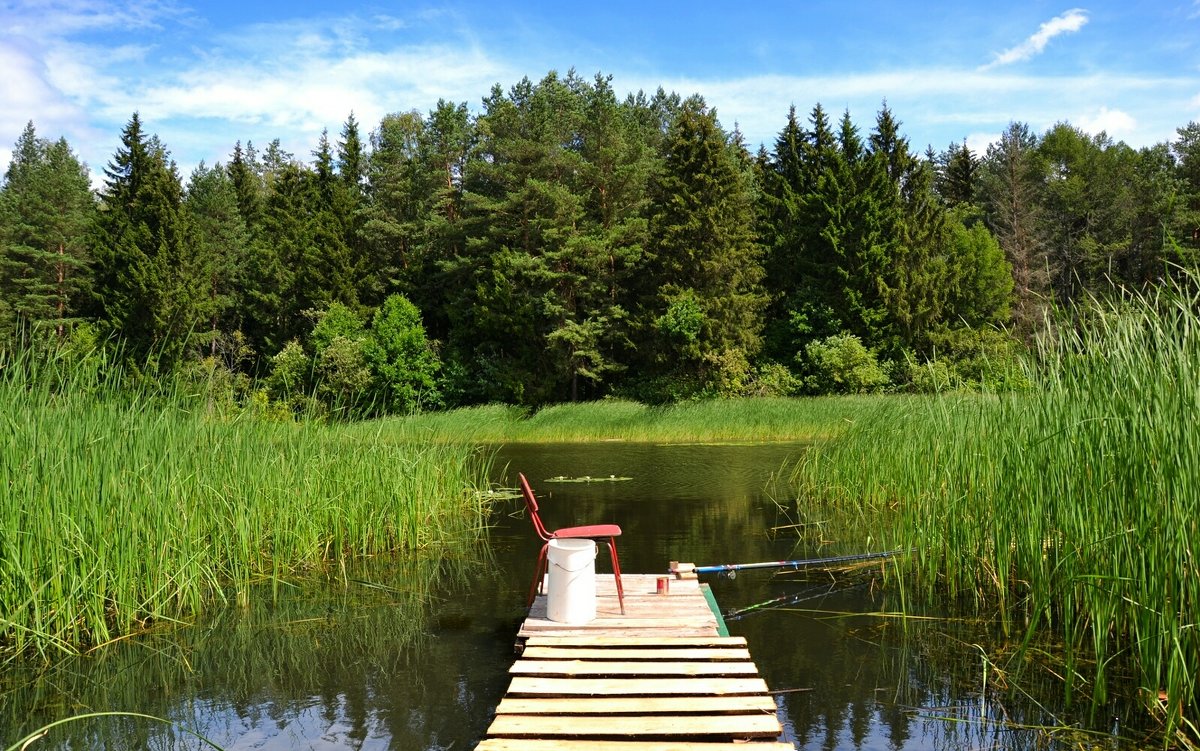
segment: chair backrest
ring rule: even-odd
[[[518,475],[525,504],[528,511],[536,532],[543,541],[548,541],[552,538],[544,526],[538,513],[538,504],[535,496],[527,479],[523,473],[518,473]]]

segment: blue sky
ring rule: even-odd
[[[120,131],[135,109],[172,152],[185,178],[197,161],[224,161],[238,139],[262,146],[274,138],[306,160],[324,127],[336,135],[350,110],[368,131],[388,112],[430,109],[440,97],[477,109],[494,82],[507,88],[525,75],[536,80],[550,70],[610,74],[618,93],[658,88],[704,95],[727,128],[737,124],[752,147],[772,144],[792,103],[805,115],[819,101],[836,117],[846,108],[865,132],[885,98],[917,152],[965,139],[979,151],[1011,121],[1026,121],[1039,133],[1060,120],[1140,146],[1172,139],[1175,129],[1200,118],[1200,0],[1110,1],[1073,6],[1069,2],[800,2],[732,3],[604,2],[576,10],[566,3],[456,2],[177,2],[170,0],[0,0],[0,165],[7,165],[9,149],[31,118],[42,136],[66,136],[97,179],[118,145]]]

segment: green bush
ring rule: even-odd
[[[816,393],[859,394],[880,392],[891,381],[873,352],[867,349],[858,336],[851,334],[840,334],[810,343],[805,347],[805,353],[810,369],[806,382],[808,389]]]

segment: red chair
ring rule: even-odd
[[[605,540],[610,552],[621,612],[625,613],[619,560],[616,547],[615,538],[621,534],[621,528],[615,524],[601,524],[557,529],[551,532],[545,528],[538,513],[538,503],[529,483],[525,476],[519,473],[521,487],[526,506],[537,534],[544,542],[539,554],[533,582],[530,589],[528,604],[532,604],[541,586],[548,569],[548,561],[547,557],[549,541],[553,539],[582,539]]]

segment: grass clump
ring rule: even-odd
[[[246,415],[234,420],[214,420],[178,401],[125,390],[76,362],[54,357],[20,356],[6,360],[0,378],[0,486],[0,658],[29,653],[70,653],[132,633],[151,622],[189,617],[211,603],[232,599],[244,605],[252,582],[281,578],[355,556],[444,546],[482,532],[486,510],[481,489],[485,468],[477,453],[466,445],[377,441],[369,434],[315,423],[265,422]]]
[[[1086,689],[1097,703],[1105,701],[1110,671],[1117,665],[1130,665],[1139,677],[1148,708],[1160,718],[1167,738],[1182,732],[1198,738],[1197,674],[1200,670],[1200,449],[1200,296],[1180,287],[1149,297],[1132,296],[1074,311],[1076,324],[1045,344],[1029,367],[1036,390],[1020,395],[883,403],[842,437],[806,454],[794,473],[802,516],[841,518],[846,536],[882,538],[883,545],[915,549],[899,570],[904,588],[929,595],[1003,606],[1015,624],[1027,622],[1026,645],[1033,634],[1049,627],[1062,643],[1066,692]]]

